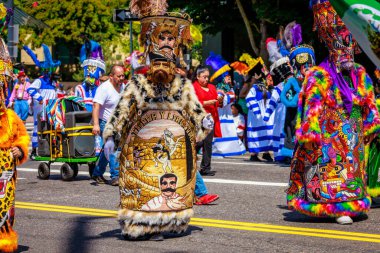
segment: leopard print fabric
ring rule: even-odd
[[[13,158],[9,149],[2,148],[0,151],[0,204],[1,202],[0,209],[0,224],[1,228],[0,232],[2,233],[8,231],[13,226],[14,220],[14,203],[15,197],[16,179],[16,175],[15,164]]]

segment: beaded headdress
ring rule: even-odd
[[[317,31],[319,36],[321,40],[325,43],[329,50],[329,57],[330,61],[336,65],[339,70],[341,63],[346,62],[353,62],[354,56],[354,52],[361,52],[357,46],[357,42],[353,39],[352,35],[345,25],[341,18],[340,18],[335,10],[331,5],[329,1],[323,0],[312,0],[311,3],[313,11],[314,19],[314,23],[313,30]]]

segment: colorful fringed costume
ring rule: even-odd
[[[146,76],[140,74],[132,77],[119,102],[109,120],[103,132],[105,146],[112,143],[114,137],[121,133],[120,141],[118,145],[121,150],[119,159],[120,165],[119,172],[120,207],[118,218],[123,235],[128,239],[133,239],[165,232],[173,232],[180,233],[185,231],[193,214],[192,208],[195,184],[196,166],[196,139],[201,140],[209,133],[202,127],[213,128],[212,122],[206,126],[203,121],[211,116],[205,112],[195,93],[191,81],[174,74],[174,67],[184,68],[182,48],[188,46],[191,41],[190,28],[191,19],[186,14],[158,12],[159,7],[165,7],[167,3],[153,1],[161,6],[150,6],[148,13],[143,9],[147,1],[131,1],[131,9],[141,17],[142,33],[140,37],[146,50],[144,55],[146,62],[150,62],[149,70]]]
[[[290,185],[287,191],[288,206],[300,212],[312,216],[324,216],[333,217],[346,216],[355,217],[367,212],[370,207],[371,200],[366,190],[364,143],[364,137],[380,131],[380,119],[375,105],[373,89],[371,80],[362,66],[356,64],[351,73],[353,89],[352,90],[353,104],[351,113],[349,113],[343,101],[341,92],[336,82],[331,75],[331,69],[336,67],[331,65],[330,73],[323,67],[314,67],[306,74],[304,86],[299,99],[297,121],[297,130],[296,134],[298,142],[291,166]]]
[[[29,140],[29,136],[22,121],[18,117],[12,110],[8,110],[0,109],[0,157],[1,162],[0,171],[0,201],[2,204],[0,208],[0,252],[14,252],[17,248],[17,233],[13,230],[15,209],[14,205],[15,201],[16,182],[17,176],[16,166],[24,163],[27,159]],[[22,150],[23,156],[21,160],[13,159],[11,152],[11,147],[17,147]]]
[[[371,143],[369,149],[369,153],[367,169],[368,182],[367,183],[367,190],[370,196],[373,197],[379,197],[380,195],[380,138],[378,135]],[[379,112],[380,112],[380,98],[379,96],[376,100],[377,107]]]
[[[0,224],[0,252],[16,252],[18,245],[17,233],[13,230],[15,210],[15,197],[17,173],[16,166],[21,164],[26,161],[28,152],[29,136],[23,123],[14,111],[5,108],[4,104],[8,89],[8,80],[11,80],[13,72],[12,62],[7,48],[2,38],[0,38],[0,162]],[[3,4],[0,4],[0,26],[5,26],[7,21],[11,12],[6,10]]]

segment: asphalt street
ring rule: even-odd
[[[24,164],[18,169],[18,181],[16,197],[16,230],[19,234],[19,252],[107,252],[249,252],[380,252],[380,208],[373,207],[366,218],[355,220],[354,225],[337,225],[333,219],[324,219],[312,218],[287,210],[285,192],[289,174],[289,168],[273,164],[246,161],[247,156],[231,159],[213,159],[213,169],[217,172],[215,176],[205,178],[209,192],[219,194],[220,198],[215,204],[204,206],[195,206],[195,216],[192,220],[187,233],[181,237],[175,237],[166,233],[164,242],[141,241],[133,242],[123,240],[116,217],[119,199],[118,187],[95,184],[89,177],[86,164],[81,166],[79,175],[73,182],[62,182],[59,173],[60,164],[52,164],[52,174],[49,180],[41,180],[37,178],[37,168],[39,163],[31,161]]]

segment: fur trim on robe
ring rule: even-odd
[[[23,158],[17,161],[15,165],[19,165],[25,162],[28,158],[28,147],[30,139],[23,122],[21,120],[13,110],[8,109],[5,111],[0,111],[0,148],[5,148],[18,147],[22,150],[23,154]]]
[[[124,209],[120,209],[118,213],[118,219],[121,226],[123,236],[124,235],[128,235],[133,238],[137,238],[146,234],[151,234],[161,232],[169,232],[182,233],[186,231],[191,218],[193,215],[193,209],[187,209],[179,211],[171,212],[152,212],[136,211]]]
[[[103,132],[104,142],[109,137],[113,136],[120,132],[128,121],[132,118],[131,111],[132,108],[144,111],[157,109],[166,110],[186,111],[196,128],[197,134],[197,141],[203,140],[207,135],[209,131],[204,129],[202,126],[202,120],[207,114],[198,99],[194,91],[193,85],[190,80],[182,78],[178,76],[172,82],[170,87],[163,96],[165,98],[161,101],[157,102],[161,96],[156,94],[153,88],[153,84],[149,82],[144,75],[138,75],[131,79],[122,94],[119,102],[107,123]]]

